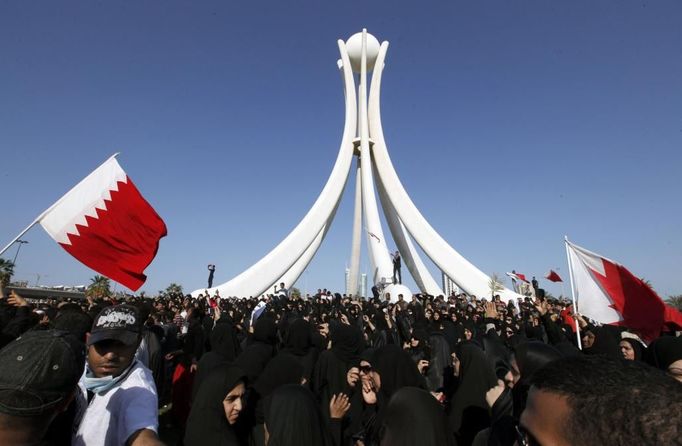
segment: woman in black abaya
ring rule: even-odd
[[[315,363],[317,359],[317,350],[313,348],[311,335],[312,331],[311,324],[303,319],[297,319],[288,326],[284,342],[284,348],[282,351],[292,355],[301,363],[304,369],[303,375],[308,383],[311,378]]]
[[[244,444],[236,433],[234,426],[243,407],[243,398],[245,390],[245,373],[236,367],[225,365],[216,367],[200,386],[188,418],[184,442],[185,446],[201,446],[205,445],[220,446],[236,446]]]
[[[505,389],[493,403],[491,409],[492,425],[487,437],[486,445],[491,446],[510,446],[517,440],[516,427],[522,412],[525,408],[528,392],[530,387],[529,382],[534,373],[545,365],[561,357],[561,352],[552,346],[538,341],[531,341],[519,345],[515,348],[511,361],[511,366],[513,379],[511,383],[505,383]]]
[[[379,387],[377,395],[380,402],[387,404],[389,400],[396,391],[404,387],[410,386],[425,389],[426,385],[423,377],[419,372],[415,363],[407,352],[396,345],[387,345],[377,350],[372,358],[371,364],[373,369],[372,376],[375,382]]]
[[[413,387],[425,390],[427,386],[424,378],[419,372],[416,365],[409,354],[398,346],[390,344],[375,351],[370,361],[371,369],[363,378],[362,393],[366,406],[363,416],[363,422],[366,445],[378,445],[380,441],[382,428],[386,414],[386,409],[391,398],[397,391],[405,387]]]
[[[244,417],[252,428],[252,443],[256,446],[260,446],[264,445],[264,439],[263,430],[265,401],[271,394],[279,388],[285,385],[292,384],[301,385],[303,379],[304,367],[294,356],[287,353],[280,353],[270,361],[254,385],[253,389],[248,398],[248,407]]]
[[[442,407],[429,392],[413,387],[405,387],[395,392],[385,411],[383,435],[380,446],[451,446],[455,444],[452,434],[447,427],[446,418]]]
[[[325,421],[318,407],[313,394],[307,389],[299,385],[287,385],[279,388],[273,393],[266,404],[265,411],[265,437],[267,446],[333,446],[332,437]]]
[[[358,328],[343,324],[336,324],[330,327],[331,349],[323,351],[320,355],[311,380],[311,388],[319,400],[323,411],[327,414],[329,402],[333,395],[349,392],[346,377],[348,370],[357,363],[364,344],[362,332]]]
[[[682,337],[674,337],[666,336],[655,340],[648,346],[646,358],[649,364],[666,372],[678,381],[682,382]]]
[[[220,322],[220,319],[211,331],[210,340],[211,350],[203,355],[197,366],[197,372],[194,379],[193,385],[192,400],[196,397],[197,392],[200,385],[212,371],[216,367],[222,364],[230,363],[234,361],[239,350],[239,346],[233,326],[227,322]]]
[[[277,329],[275,321],[266,317],[261,317],[257,321],[254,327],[254,334],[244,351],[237,358],[235,364],[245,371],[250,382],[255,382],[260,374],[274,354],[274,349],[276,341],[276,337]]]
[[[622,338],[619,343],[620,350],[622,354],[624,359],[629,360],[634,360],[641,361],[644,359],[644,355],[646,348],[640,342],[635,339],[629,338]]]
[[[451,399],[449,414],[449,425],[456,438],[459,445],[470,445],[478,432],[490,426],[490,418],[485,396],[488,390],[497,385],[497,379],[493,365],[480,347],[470,342],[466,342],[457,346],[456,355],[459,361],[459,384]]]

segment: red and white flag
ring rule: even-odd
[[[677,325],[682,326],[682,313],[667,306],[651,287],[628,271],[624,266],[569,242],[566,239],[569,262],[572,269],[577,304],[579,313],[601,323],[625,326],[638,332],[644,339],[651,340],[658,337],[665,325],[671,326]]]
[[[158,250],[159,240],[167,234],[166,224],[143,197],[118,163],[114,155],[90,174],[40,216],[38,220],[51,237],[73,256],[88,267],[135,291],[146,281],[144,270],[154,258]]]
[[[514,280],[519,280],[523,282],[529,283],[524,274],[518,273],[516,273],[513,269],[512,272],[510,272],[504,273],[508,276]]]
[[[562,282],[562,280],[560,276],[555,271],[551,270],[545,275],[545,278],[553,282]]]

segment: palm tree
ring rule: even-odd
[[[499,291],[503,290],[504,288],[502,281],[502,280],[498,274],[494,273],[493,273],[490,278],[489,285],[488,283],[491,293],[491,298],[494,298],[495,294]]]
[[[86,295],[98,298],[108,297],[111,296],[111,288],[110,279],[104,276],[97,275],[91,278],[91,282],[86,291]]]
[[[4,288],[8,286],[10,282],[11,278],[14,273],[14,262],[0,258],[0,286]]]
[[[164,293],[167,295],[182,295],[183,293],[183,287],[180,285],[175,283],[171,283],[166,289]]]
[[[682,294],[678,295],[670,295],[665,301],[666,304],[679,310],[680,311],[682,311]]]

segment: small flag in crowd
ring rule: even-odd
[[[560,276],[555,271],[551,270],[545,275],[545,278],[553,282],[563,282]]]
[[[144,270],[154,258],[158,250],[159,240],[168,233],[165,223],[140,193],[118,163],[114,155],[79,183],[37,219],[52,238],[73,256],[85,265],[135,291],[146,281]]]
[[[511,274],[510,272],[504,273],[508,276],[511,277],[513,281],[517,280],[529,283],[524,274],[518,273],[513,270],[512,270]]]
[[[573,276],[578,312],[600,323],[625,326],[638,332],[644,339],[651,340],[658,337],[664,326],[682,328],[682,313],[666,305],[650,286],[635,276],[622,265],[571,243],[566,240],[569,260]]]
[[[257,320],[265,310],[266,306],[266,302],[260,301],[254,308],[251,315],[250,321],[250,325],[252,328],[255,324]]]

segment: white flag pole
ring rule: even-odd
[[[18,240],[25,234],[34,226],[38,223],[40,218],[38,218],[35,220],[20,233],[8,244],[1,250],[0,251],[0,255],[1,255],[6,251]]]
[[[565,236],[565,242],[567,258],[570,280],[571,284],[572,298],[574,313],[574,315],[578,313],[578,309],[575,297],[575,291],[574,284],[573,271],[569,251],[569,244],[567,236]],[[582,344],[581,340],[579,323],[577,317],[574,317],[575,324],[576,328],[576,332],[578,348],[582,351]]]
[[[72,188],[65,194],[53,204],[44,211],[28,226],[8,244],[0,251],[0,256],[6,251],[19,239],[34,226],[49,212],[62,202],[64,198],[72,191],[80,185],[84,180],[83,178],[77,185]],[[105,162],[101,164],[98,168],[107,162],[119,155],[119,151],[106,160]]]

